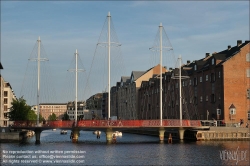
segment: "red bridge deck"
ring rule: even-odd
[[[85,128],[103,128],[111,127],[132,128],[136,128],[143,127],[147,128],[152,127],[201,127],[201,121],[199,120],[183,120],[173,119],[170,119],[166,120],[162,120],[162,126],[161,124],[161,120],[83,120],[77,121],[76,125],[74,121],[64,121],[60,120],[54,121],[45,121],[41,123],[40,123],[39,127],[52,128],[70,128],[74,127]],[[33,127],[37,127],[36,125],[37,121],[14,121],[12,127],[15,128],[22,128],[22,127],[26,128]]]

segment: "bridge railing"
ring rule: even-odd
[[[60,120],[54,121],[44,121],[39,124],[40,127],[47,127],[58,128],[63,127],[67,128],[76,127],[110,127],[114,126],[119,127],[159,127],[163,126],[168,127],[177,127],[181,126],[186,127],[197,127],[202,126],[200,120],[187,120],[169,119],[166,119],[162,120],[162,126],[161,124],[161,120],[83,120],[77,121],[76,125],[74,121],[64,121]],[[12,127],[36,127],[36,121],[15,121],[12,123]]]

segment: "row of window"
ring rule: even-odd
[[[71,115],[69,114],[74,115],[75,115],[75,112],[69,112],[66,114]],[[77,112],[78,115],[83,115],[85,113],[81,112]]]
[[[46,110],[42,109],[42,110],[39,111],[42,112],[56,112],[54,113],[59,112],[65,112],[67,110]]]
[[[66,106],[40,106],[40,108],[66,108]]]

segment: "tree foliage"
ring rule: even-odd
[[[26,100],[22,97],[18,99],[13,99],[12,103],[10,104],[12,105],[10,109],[10,112],[8,114],[9,119],[12,121],[21,121],[30,120],[34,120],[36,119],[36,115],[34,111],[32,110],[30,106],[26,104]]]
[[[70,120],[69,117],[69,116],[66,111],[63,115],[62,120]]]
[[[9,111],[8,116],[10,120],[11,121],[35,121],[37,120],[37,116],[35,112],[30,108],[32,107],[26,104],[26,100],[22,97],[18,99],[13,99],[12,103],[11,104],[10,113]],[[39,120],[40,122],[44,120],[44,119],[40,113],[39,115]]]
[[[48,118],[48,120],[51,120],[52,121],[57,119],[56,115],[53,113],[52,112],[52,116],[51,114]]]

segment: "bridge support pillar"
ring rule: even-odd
[[[112,141],[112,137],[113,133],[112,128],[107,128],[106,133],[106,141],[107,143],[111,143]]]
[[[35,131],[36,140],[35,144],[40,144],[40,136],[42,131],[40,130],[42,129],[35,129],[34,133]]]
[[[164,128],[160,128],[159,131],[159,137],[160,141],[164,141],[164,137],[165,129]]]
[[[183,140],[184,138],[184,134],[185,130],[183,129],[179,129],[179,136],[180,140]]]
[[[78,141],[79,133],[79,129],[77,128],[73,128],[72,131],[73,135],[72,139],[72,143],[77,143]]]

